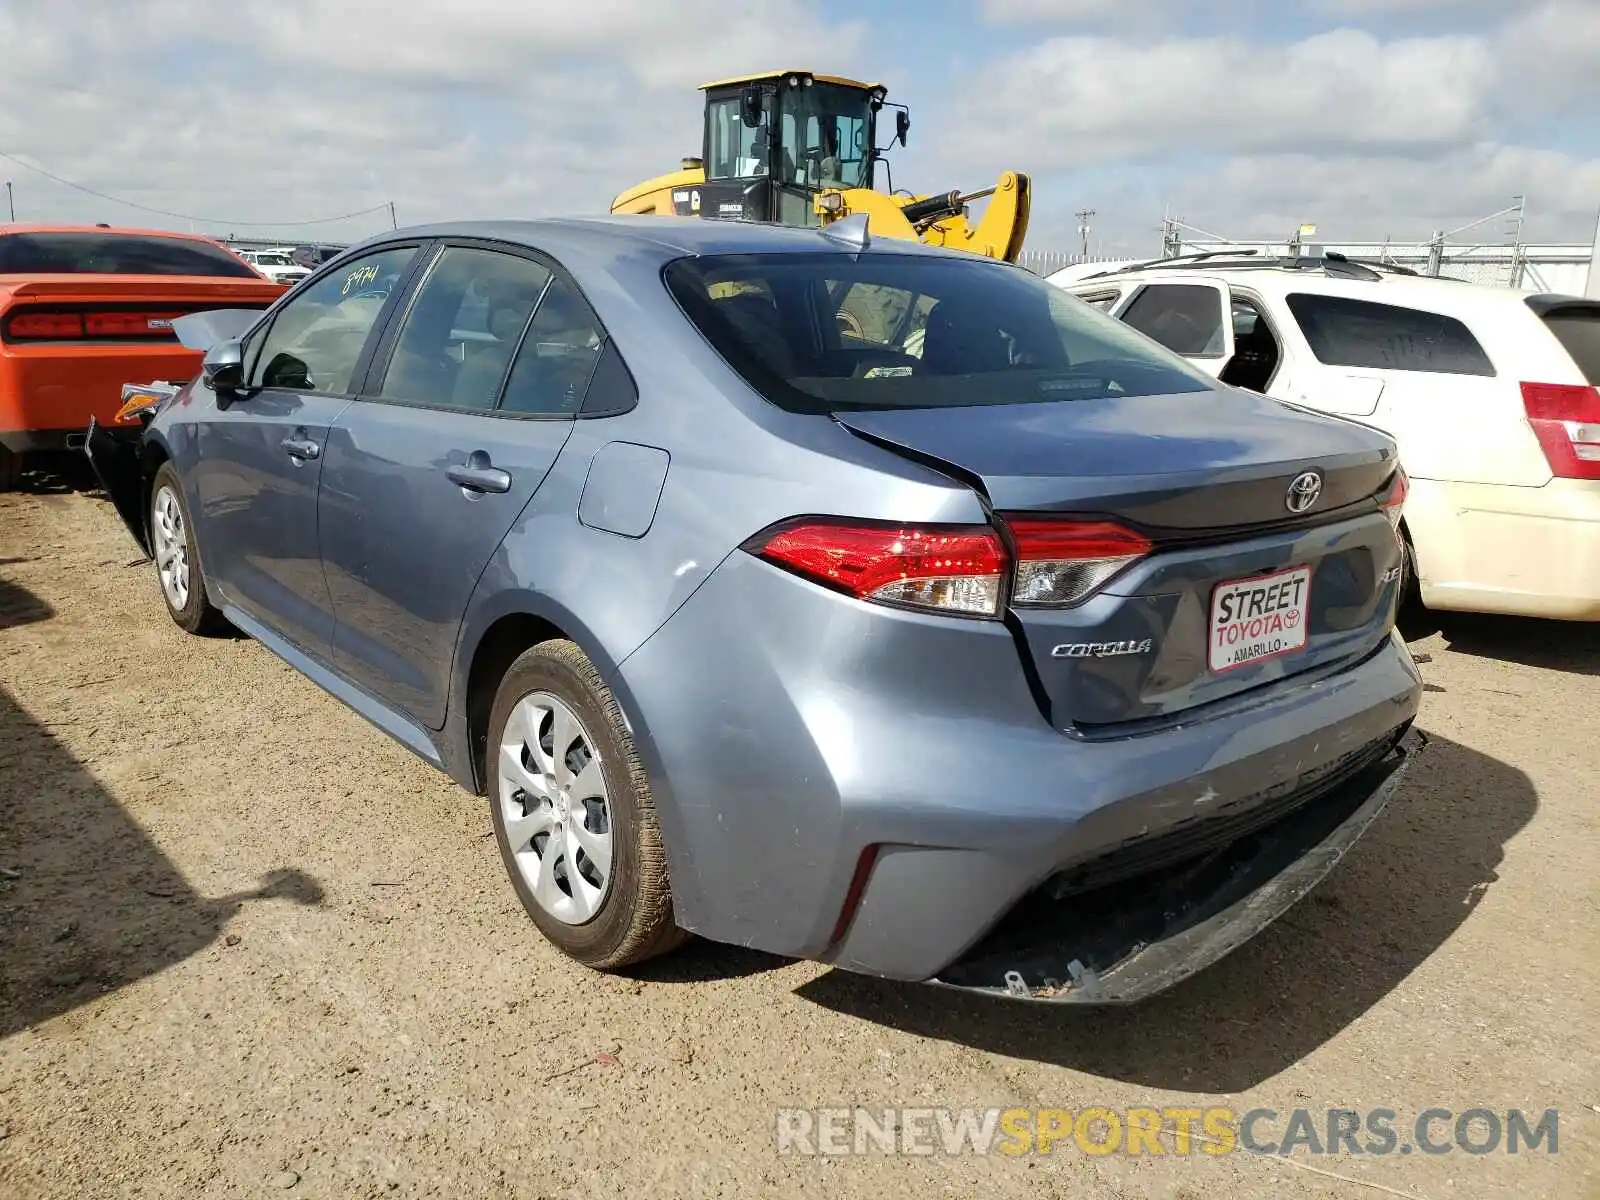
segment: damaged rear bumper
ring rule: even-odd
[[[145,555],[150,555],[151,549],[144,511],[144,494],[146,475],[144,460],[143,429],[115,429],[101,426],[92,416],[82,448],[95,475],[127,529]]]
[[[1344,778],[1322,796],[1281,820],[1186,864],[1061,899],[1040,892],[1023,900],[982,940],[927,983],[1034,1002],[1108,1005],[1133,1003],[1154,995],[1211,965],[1259,933],[1322,880],[1388,804],[1424,738],[1412,730],[1381,757]]]

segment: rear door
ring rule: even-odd
[[[284,305],[246,344],[247,390],[231,398],[215,398],[216,411],[196,425],[199,452],[191,473],[205,571],[224,600],[325,662],[331,649],[332,614],[319,555],[316,500],[329,426],[349,402],[392,297],[419,252],[417,242],[378,249],[321,278]]]
[[[335,667],[384,702],[433,729],[443,725],[455,641],[468,599],[490,558],[548,473],[564,445],[604,344],[600,326],[570,280],[549,261],[505,248],[463,241],[445,243],[380,352],[362,396],[338,416],[329,435],[319,509],[324,565],[335,618]]]

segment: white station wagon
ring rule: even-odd
[[[1342,258],[1250,258],[1247,252],[1221,252],[1120,267],[1098,274],[1051,277],[1063,289],[1115,316],[1228,383],[1376,427],[1396,439],[1411,488],[1405,507],[1408,564],[1419,598],[1427,608],[1600,621],[1600,301],[1423,277],[1394,267]]]

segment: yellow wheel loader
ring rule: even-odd
[[[896,110],[894,141],[904,147],[911,123],[906,106],[887,104],[884,86],[805,71],[786,71],[721,80],[703,85],[705,108],[702,155],[683,159],[681,170],[643,182],[615,197],[611,212],[748,220],[815,228],[855,214],[866,214],[872,236],[914,239],[1014,263],[1027,231],[1031,200],[1030,179],[1025,173],[1005,172],[994,186],[967,195],[956,191],[927,196],[894,190],[883,148],[877,147],[877,117],[886,106]],[[979,220],[970,221],[968,204],[987,197],[988,204]],[[874,190],[880,162],[887,190]]]

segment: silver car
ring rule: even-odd
[[[231,623],[489,803],[506,872],[532,919],[555,946],[596,969],[624,968],[698,935],[874,974],[1033,999],[1116,1003],[1159,992],[1255,934],[1314,884],[1384,807],[1405,765],[1421,680],[1393,625],[1401,558],[1395,530],[1406,485],[1392,442],[1374,431],[1221,385],[1148,339],[1016,267],[871,235],[854,219],[818,231],[650,217],[443,225],[392,232],[346,251],[263,314],[212,313],[180,323],[209,346],[202,376],[152,404],[136,442],[91,429],[89,456],[143,546],[174,621],[196,633]]]

